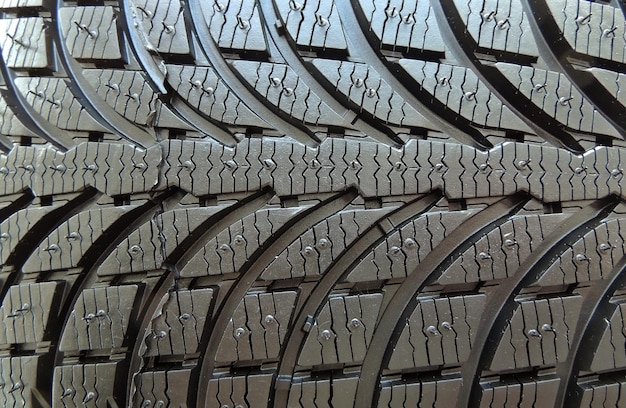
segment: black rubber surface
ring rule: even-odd
[[[258,0],[170,0],[98,1],[0,0],[0,355],[0,406],[13,407],[453,407],[523,407],[622,406],[626,404],[626,191],[622,190],[626,156],[626,47],[624,5],[621,1],[551,0]]]

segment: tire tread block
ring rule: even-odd
[[[425,50],[443,53],[445,49],[445,44],[441,36],[436,18],[428,0],[413,0],[407,1],[395,0],[387,2],[387,6],[383,7],[374,0],[359,0],[359,6],[369,24],[367,28],[375,37],[380,48],[407,53]]]
[[[68,319],[60,341],[59,350],[64,352],[73,351],[96,350],[111,350],[120,348],[125,345],[127,331],[131,322],[131,317],[139,289],[138,285],[126,285],[86,289],[79,295]]]
[[[88,69],[83,71],[85,77],[97,95],[123,117],[140,126],[148,126],[151,122],[151,118],[157,113],[157,100],[158,96],[145,79],[143,74],[139,71],[112,69]]]
[[[369,64],[316,58],[310,61],[312,67],[325,77],[329,84],[359,111],[364,111],[369,113],[386,124],[401,126],[432,127],[420,113],[395,91],[389,83]]]
[[[156,216],[149,221],[134,231],[115,248],[101,264],[96,271],[99,276],[105,276],[125,274],[161,269],[164,259],[163,246],[165,238],[160,223]]]
[[[143,38],[146,47],[158,53],[186,55],[190,53],[189,40],[187,36],[187,30],[185,22],[184,11],[180,1],[159,1],[139,0],[134,5],[134,19],[137,23]]]
[[[28,236],[32,228],[54,210],[58,209],[61,205],[52,205],[54,206],[26,208],[13,214],[7,219],[0,224],[0,239],[2,243],[0,246],[0,265],[5,265],[19,243]]]
[[[0,44],[2,44],[2,56],[8,68],[19,70],[48,69],[52,67],[52,42],[46,31],[47,25],[51,24],[50,20],[39,17],[29,17],[25,18],[0,19]]]
[[[337,378],[313,380],[305,379],[301,381],[293,382],[289,390],[288,407],[312,408],[325,407],[347,407],[354,403],[358,379],[347,377],[345,378]]]
[[[626,392],[626,383],[617,379],[613,380],[608,378],[608,380],[593,382],[579,385],[582,391],[582,397],[580,406],[599,408],[610,406],[620,406],[624,392]]]
[[[76,406],[95,407],[107,406],[111,402],[115,400],[114,390],[118,363],[77,364],[60,366],[55,367],[52,388],[52,407],[64,407],[72,405]]]
[[[607,70],[601,68],[593,67],[586,70],[589,72],[595,77],[606,90],[613,94],[617,102],[626,108],[626,97],[623,96],[623,89],[626,88],[626,74]]]
[[[364,295],[337,296],[330,297],[318,313],[310,330],[305,339],[303,347],[299,355],[298,366],[315,366],[339,363],[348,364],[362,361],[372,336],[382,302],[382,294],[368,294]]]
[[[94,119],[91,114],[74,95],[67,84],[66,79],[62,78],[27,77],[19,77],[14,80],[14,84],[25,100],[42,118],[60,129],[72,131],[92,132],[105,132],[106,128]]]
[[[187,398],[188,386],[191,376],[191,369],[175,369],[164,371],[150,371],[139,373],[134,376],[135,389],[133,395],[134,406],[140,407],[145,406],[150,402],[150,406],[159,406],[159,401],[162,406],[183,407],[187,407]]]
[[[61,7],[59,12],[62,36],[72,57],[80,61],[121,60],[122,56],[118,35],[115,12],[112,6],[78,6],[76,7]]]
[[[305,206],[285,209],[261,209],[234,222],[226,229],[218,233],[216,237],[211,239],[199,250],[189,260],[180,271],[180,277],[192,277],[218,275],[222,275],[239,272],[239,270],[249,259],[257,251],[283,227],[305,210]]]
[[[554,214],[556,215],[528,216],[517,216],[490,231],[469,248],[446,269],[438,280],[439,284],[448,285],[461,283],[482,282],[506,278],[514,274],[524,260],[541,245],[544,238],[565,219],[568,215]]]
[[[528,408],[535,407],[540,400],[541,406],[554,406],[559,385],[560,379],[553,379],[519,380],[515,382],[499,385],[483,385],[481,398],[480,407],[504,406],[509,404],[523,408]]]
[[[205,116],[215,121],[229,125],[252,126],[263,128],[272,128],[247,106],[218,74],[210,67],[180,65],[167,64],[167,81],[185,101]]]
[[[459,0],[454,0],[455,5],[463,21],[467,25],[467,30],[479,47],[483,50],[503,51],[515,54],[519,54],[537,57],[539,53],[527,16],[522,7],[522,1],[518,0],[501,1],[493,0],[482,1],[474,0],[467,1]]]
[[[455,230],[463,221],[472,215],[474,211],[460,211],[453,213],[430,213],[420,217],[402,227],[399,231],[395,231],[363,257],[345,279],[350,282],[372,281],[406,277],[414,271],[431,250],[437,246],[450,232]]]
[[[551,14],[548,18],[552,17],[563,34],[564,38],[577,53],[623,63],[626,62],[626,39],[624,27],[625,23],[624,15],[620,8],[608,5],[577,0],[551,0],[546,2]],[[606,31],[616,28],[611,34],[605,34]],[[581,23],[578,19],[584,19],[589,15],[591,16]]]
[[[403,70],[417,82],[421,89],[429,93],[448,109],[480,127],[503,128],[530,132],[528,127],[520,118],[513,114],[507,106],[496,96],[491,92],[484,82],[480,80],[472,70],[464,67],[434,62],[421,61],[412,59],[400,59],[397,66]]]
[[[348,48],[341,19],[334,0],[313,0],[298,2],[300,7],[292,7],[289,2],[273,0],[273,3],[286,32],[297,48],[305,51],[334,50],[341,52],[346,52]]]
[[[117,219],[137,207],[128,205],[120,207],[103,209],[91,209],[75,215],[58,227],[46,237],[36,250],[28,259],[22,267],[22,273],[38,273],[57,270],[77,268],[85,254],[92,246]]]
[[[626,350],[622,346],[626,341],[626,334],[624,329],[626,318],[626,303],[618,303],[614,309],[610,317],[605,317],[605,322],[604,329],[599,337],[600,341],[591,359],[585,359],[584,368],[594,372],[612,371],[618,369],[626,368]]]
[[[273,293],[250,294],[246,295],[236,308],[220,341],[216,355],[216,363],[221,364],[246,361],[272,360],[278,357],[289,325],[297,297],[297,293],[293,291],[282,291]]]
[[[2,0],[2,3],[0,5],[0,9],[7,9],[26,8],[38,8],[43,7],[43,0]]]
[[[406,321],[389,361],[388,368],[392,370],[401,370],[413,368],[434,367],[461,364],[469,357],[481,314],[485,306],[486,299],[485,295],[468,295],[445,298],[419,300],[415,309]]]
[[[7,407],[21,407],[25,408],[34,406],[36,401],[33,397],[34,392],[39,389],[40,384],[38,382],[40,375],[45,369],[40,356],[22,356],[18,357],[4,357],[0,358],[0,380],[3,386],[0,392],[0,405]]]
[[[259,408],[267,406],[272,378],[271,374],[253,374],[246,376],[226,376],[209,380],[208,393],[211,397],[208,401],[218,407],[234,407],[238,406],[254,408]]]
[[[381,389],[380,396],[378,402],[378,408],[401,408],[414,406],[416,407],[420,406],[438,407],[443,408],[453,406],[456,402],[459,395],[462,383],[462,379],[452,378],[443,378],[432,381],[424,379],[419,382],[405,383],[383,385]]]
[[[207,289],[183,290],[170,293],[162,311],[152,322],[152,330],[144,340],[146,347],[144,357],[175,355],[191,355],[197,353],[201,337],[204,330],[207,318],[210,314],[213,300],[213,289]]]
[[[494,65],[519,91],[519,96],[525,97],[555,120],[573,130],[607,135],[619,138],[619,132],[597,111],[589,100],[585,98],[565,75],[559,72],[502,62],[498,62]]]
[[[59,291],[64,285],[60,282],[44,282],[40,283],[21,284],[10,287],[2,302],[0,309],[0,317],[3,323],[3,330],[0,330],[0,343],[7,344],[38,343],[43,341],[48,333],[48,325],[53,317],[56,317],[54,313],[59,307]]]
[[[625,227],[623,218],[607,220],[587,233],[571,245],[541,276],[534,285],[541,286],[552,286],[595,281],[608,278],[615,265],[626,251],[626,240],[621,233]]]
[[[577,319],[582,303],[583,297],[578,295],[563,297],[556,297],[525,301],[520,301],[507,324],[506,328],[493,355],[490,370],[495,371],[503,371],[524,368],[549,366],[565,361],[568,356],[573,334],[576,329]]]
[[[260,12],[257,3],[252,0],[230,0],[222,3],[209,3],[203,4],[203,13],[213,40],[218,46],[218,47],[226,52],[233,52],[244,53],[246,52],[267,53],[267,39],[263,28],[264,24],[261,19]]]
[[[4,97],[0,96],[0,110],[1,114],[0,121],[0,134],[7,136],[25,136],[32,137],[36,134],[26,126],[24,124],[9,105]]]
[[[62,194],[80,191],[90,186],[110,196],[124,195],[134,193],[151,191],[158,183],[160,175],[159,163],[162,157],[162,151],[159,146],[144,149],[126,144],[89,142],[81,143],[64,153],[51,148],[20,147],[13,149],[4,162],[0,156],[0,165],[7,166],[7,172],[0,174],[0,180],[4,179],[5,192],[10,194],[9,191],[18,192],[28,187],[38,196]]]
[[[389,212],[391,208],[384,209],[349,211],[341,212],[328,218],[307,231],[290,244],[270,263],[262,274],[260,279],[269,280],[289,279],[300,277],[310,277],[321,276],[350,245],[381,216]]]
[[[289,116],[301,122],[316,125],[331,125],[339,127],[347,127],[346,121],[328,106],[295,72],[289,65],[285,64],[260,62],[240,60],[233,60],[230,64],[249,85],[254,88],[257,94],[265,101]]]

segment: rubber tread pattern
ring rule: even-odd
[[[56,2],[0,0],[0,266],[0,406],[168,407],[471,406],[621,406],[626,365],[623,290],[626,259],[624,171],[626,167],[623,80],[624,6],[616,2],[499,0],[308,1],[214,1]]]

